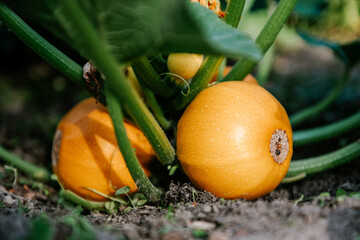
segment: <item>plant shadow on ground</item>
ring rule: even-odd
[[[359,161],[299,182],[280,186],[269,195],[253,201],[236,200],[231,202],[215,198],[211,194],[196,190],[183,177],[178,184],[179,171],[172,179],[176,181],[162,187],[166,192],[163,207],[144,205],[125,213],[121,212],[111,213],[90,212],[66,203],[56,194],[59,189],[55,183],[50,186],[41,184],[28,180],[14,169],[1,167],[0,176],[0,239],[65,239],[69,238],[96,239],[360,239],[360,201],[357,194],[360,190]],[[14,69],[2,67],[0,71],[0,144],[26,160],[51,169],[50,157],[52,138],[57,124],[63,114],[86,95],[43,61],[24,48],[21,54],[25,56],[20,66]],[[297,52],[281,52],[274,64],[274,69],[266,86],[283,104],[290,114],[301,108],[312,104],[322,97],[341,74],[340,64],[325,50],[304,47]],[[323,114],[319,114],[298,128],[307,128],[326,124],[348,116],[360,108],[360,70],[358,66],[354,71],[349,85],[339,99]],[[332,151],[360,137],[359,131],[354,131],[340,137],[306,147],[296,148],[294,152],[294,159],[312,156]],[[155,183],[161,183],[162,179],[155,179]]]

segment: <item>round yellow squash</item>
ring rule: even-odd
[[[228,81],[211,86],[201,92],[197,96],[187,108],[178,123],[177,130],[177,156],[185,172],[193,184],[197,187],[212,193],[216,196],[228,199],[235,199],[239,198],[252,199],[265,195],[276,188],[287,172],[293,152],[292,129],[286,112],[281,104],[267,91],[259,85],[238,81]]]
[[[89,98],[84,100],[71,109],[62,119],[58,125],[54,139],[52,157],[53,170],[62,186],[66,189],[71,191],[81,197],[89,200],[98,201],[106,200],[105,198],[85,188],[90,188],[109,196],[113,195],[116,190],[125,186],[130,186],[130,193],[136,192],[137,188],[132,178],[117,144],[112,121],[108,113],[107,109],[93,98]],[[145,172],[149,176],[148,166],[155,155],[151,146],[142,132],[136,127],[131,124],[124,122],[127,134],[134,149],[138,159]]]

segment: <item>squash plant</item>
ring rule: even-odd
[[[149,180],[128,137],[124,119],[131,120],[144,134],[152,147],[155,156],[164,166],[176,165],[176,153],[182,162],[192,162],[192,157],[197,157],[200,163],[199,168],[206,173],[203,178],[211,177],[206,169],[231,168],[221,154],[210,156],[211,162],[205,160],[204,150],[196,156],[186,152],[188,134],[183,132],[183,126],[190,124],[179,118],[191,102],[198,105],[199,110],[213,103],[198,100],[199,92],[212,91],[216,94],[224,94],[221,86],[235,86],[250,73],[272,44],[296,4],[297,0],[281,0],[254,42],[248,34],[237,29],[246,0],[230,0],[220,9],[220,2],[216,0],[195,1],[191,0],[135,0],[131,1],[119,0],[95,0],[90,2],[79,0],[46,0],[32,1],[6,0],[0,2],[0,21],[33,50],[66,76],[107,107],[114,131],[114,136],[133,181],[149,202],[159,202],[163,194]],[[267,91],[256,84],[242,83],[253,95],[247,99],[242,94],[243,104],[249,103],[248,110],[244,109],[237,113],[243,115],[237,124],[241,125],[241,120],[250,120],[243,125],[250,127],[245,138],[249,148],[244,148],[242,154],[250,154],[249,159],[259,160],[259,164],[247,164],[245,167],[238,163],[234,171],[216,172],[216,179],[222,179],[222,175],[229,174],[235,181],[213,181],[210,190],[219,196],[234,198],[254,198],[267,193],[275,188],[287,172],[284,182],[296,181],[310,175],[332,168],[349,161],[360,155],[360,144],[356,142],[333,153],[311,159],[290,162],[292,150],[292,132],[286,113],[278,102],[268,95]],[[169,55],[178,53],[202,54],[204,58],[195,75],[191,74],[187,93],[165,81],[168,73],[166,62]],[[331,125],[318,128],[294,132],[294,145],[322,140],[330,135],[334,136],[357,126],[359,118],[358,114],[351,118]],[[86,60],[80,64],[74,61],[41,36],[18,16],[19,15],[40,25],[78,52]],[[27,163],[0,147],[0,157],[37,179],[48,181],[50,175],[47,170]],[[104,203],[87,201],[85,195],[79,197],[72,188],[64,185],[64,196],[88,208],[104,208]],[[258,120],[266,110],[271,123],[278,118],[283,119],[281,127],[268,127],[261,130],[268,123]],[[249,176],[256,180],[245,192],[230,193],[233,185],[245,184]],[[238,61],[225,77],[221,77],[225,57],[230,57]],[[273,161],[265,163],[272,171],[260,171],[263,175],[257,180],[259,172],[257,168],[261,168],[259,152],[269,155],[264,158]],[[126,77],[131,68],[141,86],[142,96]],[[179,121],[178,149],[171,144],[167,136],[175,129]],[[267,96],[264,104],[273,104],[273,108],[258,108],[255,103],[258,96]],[[197,183],[191,172],[186,163],[182,163],[185,171],[198,187],[206,189],[206,184]],[[212,117],[228,109],[220,104],[211,110]],[[217,184],[226,184],[228,191],[225,195],[217,194],[218,186],[212,187]],[[248,170],[251,173],[242,183],[236,175]],[[89,191],[113,200],[114,198],[95,189],[91,190],[86,186]],[[224,82],[207,88],[219,70],[217,82]],[[285,163],[278,174],[273,172],[281,163]],[[266,173],[273,178],[273,182],[267,180]],[[227,146],[221,147],[225,151],[232,151]],[[193,127],[192,136],[198,130]],[[55,164],[55,172],[61,177]],[[251,107],[255,108],[259,111],[250,111]],[[243,138],[240,130],[238,138]],[[275,118],[270,111],[275,111]],[[232,120],[225,123],[232,124]],[[216,167],[212,162],[217,162]],[[118,194],[123,194],[122,189]]]

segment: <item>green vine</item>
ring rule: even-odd
[[[256,42],[257,47],[261,50],[264,55],[268,50],[275,40],[278,34],[282,28],[285,22],[291,13],[297,2],[297,0],[281,0],[273,13],[256,39],[255,44]],[[223,81],[242,80],[252,71],[258,62],[250,59],[243,58],[235,64],[231,71],[221,80]]]
[[[117,99],[114,95],[113,89],[110,86],[110,84],[106,84],[105,87],[108,106],[108,109],[114,125],[116,138],[128,169],[136,185],[139,189],[146,197],[150,202],[157,202],[161,200],[161,192],[155,187],[154,187],[145,174],[136,156],[129,140],[127,136],[125,127],[123,123],[123,117],[120,104],[118,103]]]
[[[40,181],[46,182],[50,182],[51,178],[51,173],[46,169],[35,165],[20,158],[8,151],[0,145],[0,159],[1,159],[7,163],[27,174],[30,177]]]
[[[329,170],[341,165],[349,162],[353,160],[359,160],[360,152],[360,140],[355,141],[355,142],[333,152],[312,158],[297,160],[292,161],[290,165],[289,169],[283,181],[284,182],[293,182],[289,180],[292,178],[294,182],[300,180],[308,176],[313,175],[324,171]]]
[[[294,146],[300,146],[317,142],[335,137],[350,130],[360,126],[360,111],[350,116],[337,122],[328,125],[315,128],[311,129],[301,130],[295,131],[293,134],[293,142]]]
[[[100,202],[87,200],[83,198],[68,190],[66,190],[62,189],[59,195],[63,198],[73,203],[75,203],[89,210],[97,210],[99,211],[107,209],[105,207],[106,202]]]
[[[338,83],[328,95],[326,95],[324,99],[314,105],[313,105],[298,112],[289,117],[291,122],[292,126],[295,126],[301,123],[305,120],[314,115],[326,109],[332,103],[336,100],[343,91],[350,77],[350,74],[351,70],[350,66],[347,66],[344,72],[343,76]]]
[[[155,117],[159,123],[165,130],[169,130],[173,125],[172,121],[169,121],[165,116],[163,111],[158,103],[157,99],[156,99],[155,95],[145,84],[140,81],[139,82],[140,84],[145,97],[145,100],[147,104],[152,111]]]

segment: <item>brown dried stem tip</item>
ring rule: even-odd
[[[286,158],[288,154],[289,150],[289,141],[287,135],[285,131],[280,129],[277,129],[272,135],[270,142],[270,153],[276,163],[282,164]]]

